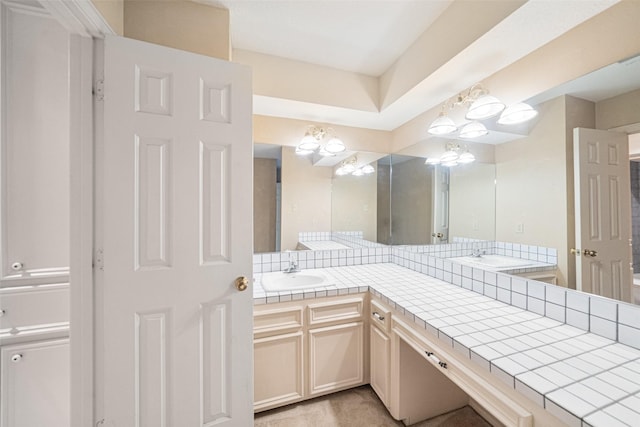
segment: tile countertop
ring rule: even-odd
[[[640,351],[633,348],[543,316],[501,302],[468,290],[391,263],[322,268],[332,285],[303,291],[265,292],[260,285],[261,274],[255,275],[254,300],[255,305],[330,296],[344,295],[369,291],[438,337],[440,341],[452,347],[571,426],[592,427],[640,426]]]

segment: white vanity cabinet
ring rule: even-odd
[[[303,322],[303,305],[281,307],[277,304],[267,306],[268,310],[256,309],[254,313],[254,410],[258,411],[280,406],[304,399],[304,380],[305,360]]]
[[[364,315],[367,302],[365,294],[352,295],[254,306],[254,411],[258,412],[367,383],[367,357],[365,344],[368,340],[365,331],[366,322]]]
[[[336,301],[332,301],[310,304],[307,309],[309,321],[309,328],[308,332],[309,340],[309,396],[313,397],[365,383],[364,332],[364,323],[363,319],[365,302],[363,295],[355,298],[347,298]]]
[[[372,297],[370,304],[370,327],[369,331],[370,339],[370,384],[373,389],[386,407],[389,408],[390,402],[390,368],[391,346],[391,339],[389,335],[391,320],[391,312],[386,308],[376,299]]]

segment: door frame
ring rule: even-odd
[[[70,33],[69,50],[70,152],[70,273],[69,277],[70,299],[70,404],[71,426],[94,426],[94,419],[94,281],[94,146],[95,142],[93,93],[94,83],[94,66],[93,39],[116,34],[91,2],[85,0],[43,1],[42,6]]]

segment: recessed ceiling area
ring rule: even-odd
[[[453,0],[405,1],[401,0],[365,1],[360,0],[348,1],[331,0],[327,1],[257,0],[240,1],[236,0],[220,0],[212,3],[230,10],[231,22],[230,34],[233,48],[251,51],[377,77],[386,71],[392,64],[442,13],[451,4]]]
[[[394,130],[417,116],[438,106],[447,99],[503,69],[615,4],[618,0],[578,0],[555,1],[536,0],[470,1],[466,0],[428,1],[406,0],[355,1],[343,0],[203,0],[209,4],[229,9],[233,60],[251,66],[254,74],[254,114],[381,130]]]

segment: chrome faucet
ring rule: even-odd
[[[472,249],[472,253],[469,256],[478,258],[482,257],[482,255],[486,254],[486,250],[483,250],[479,248],[475,247]]]
[[[283,270],[283,273],[287,274],[299,272],[300,271],[298,268],[297,262],[294,255],[293,254],[290,250],[287,250],[288,258],[289,262],[289,266]]]

